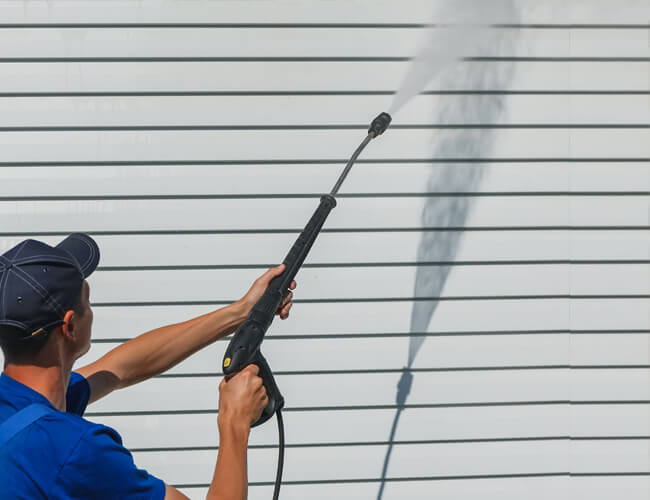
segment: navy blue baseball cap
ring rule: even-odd
[[[81,290],[83,281],[95,270],[99,262],[100,254],[98,245],[89,235],[75,232],[54,247],[40,241],[28,239],[20,243],[0,256],[0,326],[4,325],[16,328],[21,332],[15,340],[25,340],[48,333],[54,328],[63,324],[66,311],[73,308]]]

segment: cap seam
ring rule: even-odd
[[[0,314],[3,318],[6,314],[6,304],[5,306],[6,298],[6,294],[5,285],[8,279],[9,273],[9,268],[7,267],[5,271],[0,278]],[[6,260],[8,259],[2,257]]]
[[[2,319],[4,320],[0,320],[0,325],[15,326],[22,329],[25,329],[25,331],[29,329],[25,323],[16,320],[6,319]]]
[[[18,257],[20,253],[24,248],[29,241],[31,241],[32,240],[28,239],[19,244],[13,257],[16,258]]]
[[[75,235],[71,235],[73,238],[84,243],[89,249],[90,250],[90,254],[83,265],[80,262],[79,265],[80,265],[82,270],[82,274],[85,274],[85,270],[88,264],[90,264],[94,258],[95,254],[95,248],[87,241],[85,239]]]
[[[60,256],[43,254],[40,254],[31,256],[22,259],[18,259],[14,260],[13,265],[21,265],[26,264],[37,263],[40,261],[37,259],[49,259],[55,262],[67,264],[75,264],[74,259],[70,259],[64,256]]]
[[[37,292],[41,297],[41,298],[45,300],[47,305],[54,308],[57,313],[61,315],[65,314],[65,310],[51,295],[46,289],[31,276],[20,268],[15,268],[16,272],[24,282]]]

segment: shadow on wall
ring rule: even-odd
[[[451,229],[424,232],[417,253],[417,261],[453,262],[459,250],[462,234],[472,207],[472,199],[468,197],[431,197],[426,200],[422,215],[422,226]],[[397,408],[388,440],[389,444],[383,465],[377,500],[382,500],[386,477],[398,424],[412,386],[413,378],[412,365],[426,337],[422,334],[427,331],[439,301],[428,301],[415,301],[411,315],[408,360],[397,386],[396,401]],[[469,89],[482,90],[505,89],[509,87],[514,71],[514,63],[486,63],[459,63],[445,72],[445,77],[441,79],[441,88],[462,90]],[[500,95],[460,96],[445,97],[436,115],[435,123],[477,123],[488,124],[497,122],[502,114],[504,106],[504,96]],[[489,158],[495,139],[495,131],[483,129],[457,129],[444,131],[436,137],[434,158]],[[477,192],[486,168],[482,164],[452,163],[434,169],[428,181],[428,192]],[[440,297],[452,267],[446,265],[418,266],[415,281],[414,297]],[[493,30],[486,45],[492,54],[497,49],[511,53],[519,35],[515,29],[505,30]],[[514,5],[509,0],[506,4],[512,24],[516,23],[518,18]],[[477,47],[477,56],[483,52],[483,47]]]

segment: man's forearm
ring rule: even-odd
[[[225,422],[219,421],[219,427],[220,441],[217,461],[212,481],[207,496],[207,500],[245,500],[247,496],[247,454],[248,438],[250,429],[244,422]]]
[[[220,417],[219,422],[219,429],[220,439],[218,456],[213,477],[205,500],[247,500],[247,450],[250,427],[241,422],[232,422],[225,425]],[[190,500],[172,486],[166,485],[166,491],[165,500]]]
[[[237,302],[218,310],[184,322],[161,327],[143,334],[119,346],[107,354],[102,360],[111,365],[111,370],[120,380],[119,387],[125,387],[164,372],[194,353],[217,340],[232,333],[245,318],[244,306]]]

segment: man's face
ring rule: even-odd
[[[81,313],[77,312],[73,315],[74,326],[76,333],[78,349],[75,359],[77,359],[87,353],[90,348],[91,342],[91,331],[93,319],[93,312],[91,308],[89,299],[90,289],[87,281],[84,279],[82,287],[80,306],[79,306]]]

